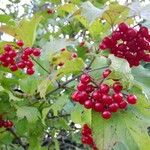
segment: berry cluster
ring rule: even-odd
[[[123,88],[122,84],[118,81],[115,81],[112,86],[110,86],[107,84],[103,83],[97,84],[98,83],[93,84],[93,80],[90,75],[86,74],[84,74],[80,77],[80,81],[78,85],[77,86],[77,90],[73,93],[71,97],[74,102],[78,102],[86,108],[88,109],[92,109],[97,112],[100,112],[102,116],[104,119],[108,119],[111,118],[112,114],[113,113],[117,112],[120,109],[126,109],[128,104],[132,104],[130,105],[136,104],[137,100],[137,98],[135,95],[131,95],[123,94],[122,92]],[[107,70],[106,70],[102,73],[103,78],[106,78],[111,72],[108,68]]]
[[[109,49],[111,53],[118,57],[126,59],[129,62],[130,66],[130,67],[139,65],[141,60],[145,61],[146,62],[150,62],[150,43],[149,45],[150,39],[150,34],[147,27],[143,26],[140,26],[139,30],[136,29],[128,26],[128,25],[124,23],[120,23],[122,24],[119,24],[117,29],[116,30],[112,32],[111,36],[108,36],[103,39],[99,46],[100,49],[102,50]]]
[[[16,43],[21,50],[22,51],[19,51],[12,46],[13,45],[8,45],[8,44],[4,46],[4,53],[0,55],[0,62],[3,67],[7,67],[10,68],[11,71],[17,71],[19,69],[25,69],[27,74],[30,75],[34,74],[34,71],[35,73],[33,66],[34,68],[34,63],[32,61],[30,57],[32,56],[39,57],[41,53],[40,49],[38,48],[28,48],[30,47],[23,48],[24,43],[22,42],[24,41],[18,40],[20,41],[16,41],[18,42]]]
[[[92,137],[92,132],[91,128],[88,128],[90,127],[86,124],[84,124],[82,128],[82,134],[81,132],[82,136],[82,143],[85,144],[86,144],[92,147],[93,149],[94,150],[98,150],[98,149],[95,144]]]
[[[0,128],[4,127],[5,128],[9,129],[13,127],[13,122],[9,120],[3,120],[1,116],[0,118]]]

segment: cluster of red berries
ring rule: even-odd
[[[10,68],[11,71],[17,71],[19,69],[25,69],[27,74],[30,75],[34,74],[34,71],[35,73],[33,66],[34,68],[34,63],[32,61],[30,57],[32,56],[39,57],[41,53],[40,49],[38,48],[28,48],[30,47],[23,48],[24,43],[22,42],[24,41],[19,40],[16,44],[18,45],[21,50],[22,51],[17,51],[17,49],[15,49],[12,45],[8,45],[8,44],[4,46],[4,53],[0,55],[0,62],[3,67],[7,67]]]
[[[98,150],[98,147],[97,149],[96,145],[93,140],[92,136],[92,132],[91,128],[88,128],[90,127],[86,124],[84,124],[82,128],[82,134],[81,132],[82,136],[81,140],[83,144],[86,144],[92,147],[93,150]]]
[[[130,105],[136,104],[137,100],[137,98],[135,95],[129,94],[130,95],[124,94],[122,92],[123,88],[122,84],[118,81],[115,81],[112,86],[110,86],[104,83],[96,84],[96,87],[94,83],[93,85],[93,80],[90,75],[86,74],[84,74],[80,77],[80,81],[78,85],[77,86],[77,90],[73,93],[71,97],[74,102],[78,102],[86,108],[89,109],[91,109],[97,112],[100,112],[102,117],[105,119],[107,119],[111,118],[112,114],[113,113],[117,112],[120,109],[126,109],[128,104],[132,104]],[[108,69],[104,71],[102,76],[105,78],[111,73],[111,70]]]
[[[149,45],[150,39],[150,34],[147,27],[143,26],[140,26],[139,30],[136,29],[132,27],[130,27],[126,24],[124,23],[120,23],[122,24],[119,24],[116,30],[112,32],[111,36],[108,36],[103,39],[99,46],[100,49],[102,50],[109,49],[111,53],[118,57],[126,59],[129,63],[131,68],[133,66],[138,66],[142,60],[146,62],[150,62],[150,43]]]
[[[9,120],[3,120],[1,116],[0,117],[0,128],[4,127],[8,129],[12,128],[13,126],[13,122]]]
[[[74,59],[78,57],[77,53],[75,52],[74,51],[71,55],[71,59]],[[61,62],[57,65],[61,67],[64,65],[64,62]],[[63,48],[59,51],[63,52],[66,51],[66,50],[67,49]]]

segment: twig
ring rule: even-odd
[[[22,148],[25,150],[28,150],[28,144],[24,144],[21,139],[15,132],[13,129],[14,128],[11,128],[6,130],[9,131],[17,140],[19,145],[23,147]]]
[[[40,66],[43,70],[49,74],[51,73],[46,69],[35,59],[33,58],[35,57],[31,57],[32,60]]]
[[[57,118],[66,117],[70,116],[70,114],[65,114],[63,115],[55,116],[51,116],[49,117],[48,115],[48,119],[53,119]]]

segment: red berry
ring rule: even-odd
[[[109,105],[109,110],[112,112],[117,112],[119,108],[118,104],[116,103],[111,103],[113,104]]]
[[[7,57],[6,60],[6,62],[10,64],[14,64],[14,59],[9,57]]]
[[[17,65],[11,65],[10,68],[11,71],[15,71],[18,70]]]
[[[94,91],[92,95],[92,98],[98,102],[101,102],[102,100],[102,94],[97,90],[98,91]]]
[[[86,123],[85,125],[84,123],[82,131],[85,132],[81,135],[91,135],[92,133],[91,127],[90,129],[89,127]]]
[[[113,88],[114,92],[118,93],[122,91],[123,87],[120,82],[116,82],[113,84]]]
[[[102,113],[102,117],[105,119],[110,119],[111,117],[111,112],[109,111],[105,111]]]
[[[62,52],[66,50],[65,48],[62,48],[61,51]]]
[[[26,62],[25,60],[25,63],[28,68],[32,68],[34,65],[32,61],[31,60],[27,60]]]
[[[119,29],[119,31],[124,32],[126,32],[128,29],[128,25],[125,23],[120,23],[118,27]]]
[[[35,48],[33,51],[33,55],[37,57],[39,57],[41,54],[41,52],[39,48]]]
[[[91,77],[87,74],[83,74],[80,78],[80,80],[83,84],[87,84],[91,81]]]
[[[78,57],[77,53],[72,53],[72,58],[77,58]]]
[[[92,100],[86,100],[84,104],[85,108],[87,108],[88,109],[93,108],[93,104]]]
[[[112,34],[112,38],[115,40],[120,40],[121,38],[121,32],[117,31],[114,31]]]
[[[101,84],[100,87],[100,92],[103,94],[108,94],[110,87],[106,84]]]
[[[107,95],[103,95],[102,98],[102,100],[105,105],[109,105],[112,104],[113,100],[111,96]]]
[[[9,65],[9,63],[7,62],[2,62],[3,67],[8,67]]]
[[[8,51],[12,50],[12,46],[7,44],[4,46],[4,50],[8,52]]]
[[[85,43],[84,41],[80,43],[80,47],[83,47]]]
[[[94,91],[94,86],[92,85],[87,85],[86,90],[87,93],[90,93]]]
[[[85,90],[87,86],[87,85],[80,82],[77,86],[77,89],[80,91],[85,91]]]
[[[24,43],[22,40],[18,40],[17,43],[18,46],[21,47],[25,44]]]
[[[111,70],[110,69],[106,69],[103,73],[102,75],[104,79],[105,78],[108,77],[111,72]]]
[[[127,102],[125,101],[123,101],[119,103],[119,108],[122,109],[126,109],[127,107]]]
[[[88,100],[88,95],[85,91],[81,91],[83,92],[80,92],[80,97],[79,102],[80,104],[84,104],[85,101]]]
[[[13,122],[9,120],[7,122],[7,128],[12,128],[13,126]]]
[[[71,98],[73,101],[78,102],[80,100],[81,96],[80,92],[78,91],[74,91],[76,92],[72,93]]]
[[[98,112],[103,112],[104,111],[104,107],[103,104],[99,103],[95,103],[94,110]]]
[[[134,95],[128,95],[127,98],[127,102],[130,104],[136,104],[137,102],[137,97]]]
[[[107,46],[102,42],[101,44],[100,42],[99,49],[103,50],[107,49]]]
[[[116,40],[115,42],[112,38],[108,37],[105,37],[102,42],[108,47],[106,48],[113,48],[115,46],[116,42]]]
[[[129,28],[131,29],[128,29],[126,35],[127,33],[127,35],[130,39],[135,37],[137,34],[136,30],[132,29],[134,28]]]
[[[27,68],[27,74],[30,75],[34,74],[34,72],[35,72],[33,68]]]
[[[6,53],[10,56],[9,57],[15,58],[14,57],[18,56],[17,55],[16,51],[12,50],[11,50]]]
[[[117,93],[113,94],[113,100],[118,103],[122,102],[123,98],[123,97],[122,93]]]
[[[145,37],[148,37],[149,32],[147,27],[143,26],[141,26],[139,32],[141,34]]]
[[[24,61],[19,61],[21,62],[17,63],[17,67],[21,69],[24,69],[26,65]]]
[[[23,59],[21,60],[27,61],[29,59],[28,55],[22,54],[21,58]]]
[[[29,48],[24,49],[24,52],[22,52],[26,55],[31,55],[33,53],[33,49],[28,47]]]
[[[57,65],[61,67],[65,64],[62,62],[61,62]]]

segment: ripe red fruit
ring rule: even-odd
[[[77,89],[80,91],[85,91],[85,90],[87,86],[87,85],[80,82],[77,86]]]
[[[12,64],[14,63],[14,59],[9,57],[7,57],[6,60],[7,63]]]
[[[110,119],[111,117],[111,112],[106,110],[106,112],[105,110],[102,114],[102,117],[105,119]]]
[[[101,95],[100,91],[96,90],[98,91],[94,91],[92,95],[92,98],[97,101],[100,102],[102,101],[102,93]]]
[[[137,102],[137,97],[134,95],[128,95],[127,98],[127,102],[130,104],[136,104]]]
[[[102,98],[102,100],[105,105],[109,105],[112,104],[113,100],[111,96],[107,95],[103,95]]]
[[[25,44],[24,43],[22,40],[18,40],[17,43],[18,46],[21,47]]]
[[[108,37],[105,37],[102,42],[103,43],[108,47],[106,48],[111,48],[115,46],[116,42],[116,40],[115,42],[112,38]]]
[[[34,65],[32,61],[31,60],[27,60],[26,62],[25,60],[25,63],[28,68],[32,68]]]
[[[66,50],[65,48],[62,48],[61,51],[62,52]]]
[[[94,86],[92,85],[87,85],[86,90],[87,93],[90,93],[94,91]]]
[[[72,53],[72,58],[77,58],[78,57],[77,53]]]
[[[85,108],[89,109],[93,108],[93,104],[92,100],[86,100],[84,104]]]
[[[21,60],[27,61],[29,59],[28,55],[22,54],[21,58],[23,59]]]
[[[116,82],[113,84],[113,88],[114,92],[118,93],[122,91],[123,87],[120,82]]]
[[[99,44],[99,49],[104,50],[108,47],[106,46],[103,42]]]
[[[88,135],[92,134],[92,132],[91,128],[88,128],[90,127],[86,124],[83,125],[83,129],[82,132],[83,130],[86,135],[90,134]]]
[[[123,101],[119,103],[119,108],[122,109],[126,109],[127,107],[127,102],[125,101]]]
[[[103,104],[97,102],[96,104],[95,102],[94,109],[95,111],[99,112],[103,112],[104,111],[104,107]]]
[[[148,37],[149,31],[148,33],[148,28],[143,26],[141,26],[139,32],[141,34],[145,37]]]
[[[9,57],[15,58],[14,57],[18,56],[17,55],[16,51],[12,50],[11,50],[6,53],[10,56]]]
[[[80,80],[83,84],[87,84],[91,81],[91,77],[87,74],[83,74],[80,78]]]
[[[80,92],[78,91],[74,91],[76,92],[72,93],[71,98],[73,101],[78,102],[80,100],[81,96]]]
[[[35,48],[33,51],[33,55],[37,57],[39,57],[41,54],[41,52],[39,48]]]
[[[118,104],[116,103],[111,103],[113,104],[109,105],[109,110],[112,112],[117,112],[119,108]]]
[[[113,95],[113,100],[117,103],[118,103],[122,102],[123,98],[123,97],[122,93],[116,93],[114,94]]]
[[[134,38],[137,34],[137,33],[133,28],[129,28],[131,29],[128,29],[126,33],[127,35],[130,39]]]
[[[102,75],[104,79],[105,78],[108,77],[111,72],[111,70],[110,69],[106,69],[103,73]]]
[[[12,46],[7,44],[4,46],[4,50],[8,52],[8,51],[12,50]]]
[[[24,49],[24,52],[22,52],[26,55],[31,55],[33,53],[33,49],[28,47],[29,48]]]
[[[3,67],[8,67],[9,65],[9,63],[7,62],[2,62]]]
[[[21,69],[24,69],[26,65],[24,61],[21,61],[17,63],[17,67]]]
[[[29,75],[35,74],[33,73],[35,72],[33,68],[27,68],[27,72],[25,72]]]
[[[84,41],[80,43],[80,47],[83,47],[85,43]]]
[[[125,23],[120,23],[118,27],[119,29],[119,31],[124,32],[126,32],[128,29],[128,25]]]
[[[112,34],[112,38],[115,40],[120,40],[121,38],[121,32],[117,31],[114,31]]]
[[[8,57],[4,54],[1,54],[0,57],[0,61],[5,62],[6,61],[6,57]]]
[[[17,65],[11,65],[10,68],[11,71],[15,71],[18,70]]]
[[[100,88],[100,92],[103,94],[108,94],[110,87],[106,84],[101,84],[99,90]]]
[[[9,120],[7,122],[7,128],[12,128],[13,126],[13,122]]]

